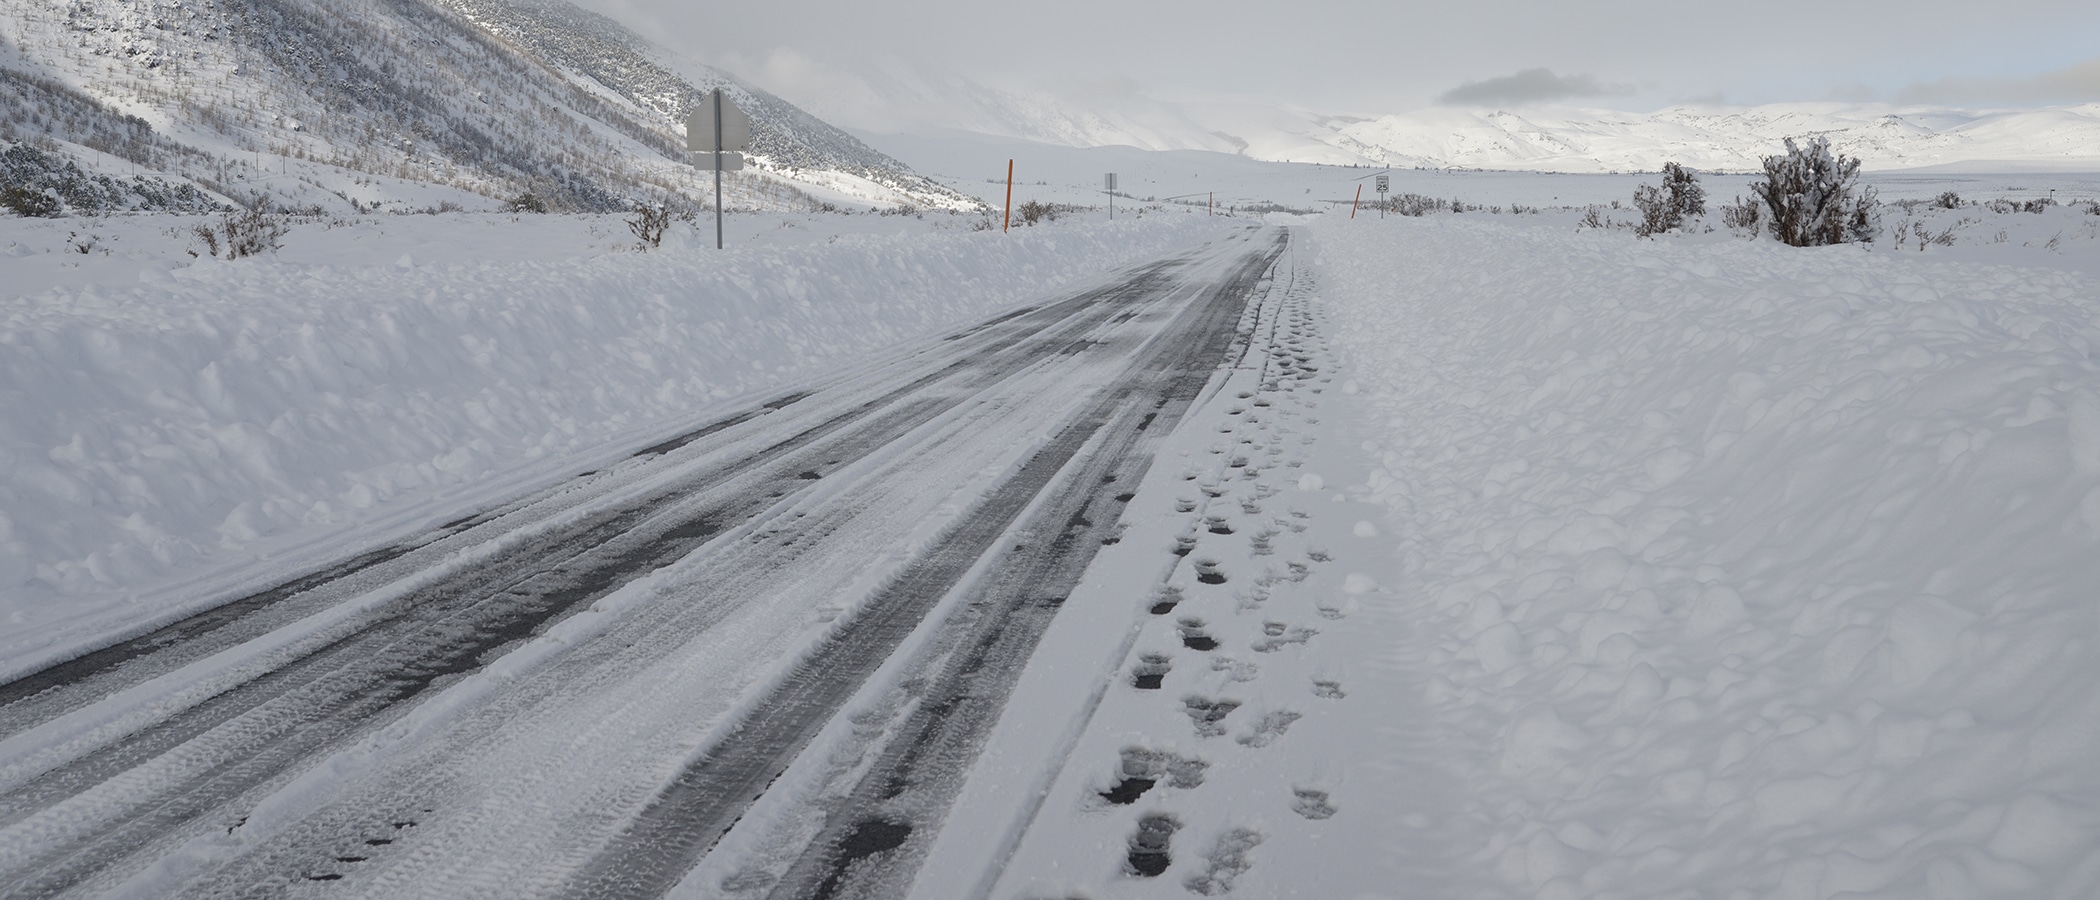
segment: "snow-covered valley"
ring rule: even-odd
[[[1111,535],[1054,616],[972,758],[942,781],[938,832],[900,841],[912,864],[855,875],[920,896],[1734,897],[2084,897],[2100,886],[2100,767],[2091,762],[2100,544],[2099,216],[2086,213],[2084,177],[2023,178],[2023,197],[2071,200],[2024,212],[1963,181],[1970,204],[1890,206],[1877,244],[1796,249],[1718,229],[1637,239],[1604,199],[1624,183],[1516,175],[1471,182],[1537,212],[1269,216],[1291,242],[1253,292],[1233,350],[1105,529]],[[975,216],[732,216],[732,250],[684,224],[655,252],[637,253],[621,216],[382,216],[295,225],[277,255],[230,261],[193,256],[182,217],[5,219],[5,304],[4,671],[15,676],[601,468],[734,409],[912,354],[998,314],[1115,281],[1102,274],[1241,232],[1250,219],[1143,203],[1111,226],[1100,211],[1002,234]],[[603,635],[636,641],[697,563],[676,566],[503,653],[380,738],[345,746],[253,798],[255,828],[224,841],[197,841],[105,888],[142,896],[254,877],[295,893],[340,887],[375,896],[553,890],[595,870],[587,857],[537,857],[530,880],[487,879],[535,807],[583,803],[589,793],[407,813],[386,854],[268,881],[390,802],[389,771],[513,792],[570,760],[558,716],[495,744],[471,728]],[[677,896],[757,896],[826,880],[782,848],[841,839],[825,811],[850,809],[886,744],[866,723],[912,721],[910,654],[940,646],[941,613],[923,627],[674,890]],[[94,728],[164,715],[138,690],[4,739],[0,771],[17,800]],[[644,738],[652,707],[631,696],[615,729],[637,729],[624,773],[703,734],[705,718]],[[28,863],[54,837],[25,804],[0,824],[0,867]],[[193,692],[304,638],[288,631],[169,681]],[[719,652],[656,662],[685,679],[724,678]],[[1606,228],[1585,227],[1562,193],[1602,205]],[[291,623],[318,636],[360,606]]]

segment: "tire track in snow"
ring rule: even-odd
[[[1024,520],[1006,520],[1012,532],[1034,536],[1004,552],[992,577],[968,587],[958,614],[947,620],[910,678],[903,718],[843,803],[827,811],[825,825],[771,892],[772,897],[894,896],[904,891],[958,786],[1043,633],[1099,548],[1115,540],[1117,518],[1151,463],[1151,446],[1173,429],[1224,361],[1255,282],[1284,249],[1281,233],[1263,245],[1255,247],[1155,340],[1156,349],[1088,409],[1036,462],[1050,456],[1061,471],[1027,496],[1052,491]],[[782,760],[767,778],[787,767]],[[670,867],[681,875],[690,865]]]
[[[46,896],[129,867],[215,817],[237,823],[239,808],[330,750],[399,717],[417,698],[481,666],[580,607],[704,545],[717,533],[790,499],[818,477],[933,419],[980,388],[1047,357],[1075,351],[1074,338],[1153,293],[1182,257],[1145,268],[1124,282],[956,335],[928,355],[937,367],[862,403],[779,439],[782,423],[760,423],[775,439],[731,464],[677,477],[622,505],[595,510],[393,602],[245,672],[227,674],[219,691],[181,701],[151,722],[91,735],[100,742],[0,792],[0,873],[16,896]],[[18,736],[34,739],[36,730],[93,706],[85,700],[149,686],[153,679],[283,626],[287,599],[312,598],[307,579],[157,633],[21,680],[8,696]],[[764,415],[756,411],[641,451],[642,456],[664,457]],[[499,513],[453,523],[464,532],[488,528],[487,542],[518,530]],[[359,566],[359,560],[322,574],[350,574],[411,556],[406,553]]]

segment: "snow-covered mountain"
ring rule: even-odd
[[[2100,104],[2033,109],[1975,110],[1866,104],[1792,103],[1751,107],[1679,106],[1652,112],[1530,107],[1502,110],[1441,106],[1401,114],[1365,115],[1325,112],[1257,98],[1207,96],[1169,97],[1130,86],[1100,85],[1057,91],[992,87],[965,75],[889,63],[854,73],[832,72],[819,79],[762,66],[755,76],[844,126],[879,135],[945,129],[1068,147],[1130,146],[1148,150],[1197,150],[1233,153],[1260,160],[1327,164],[1568,172],[1654,171],[1672,161],[1711,171],[1752,171],[1788,138],[1827,134],[1838,148],[1878,170],[1952,166],[2069,171],[2100,171]]]
[[[1741,171],[1758,169],[1761,157],[1777,152],[1786,138],[1826,134],[1841,151],[1860,158],[1866,168],[1884,170],[1947,166],[2074,171],[2100,170],[2100,103],[2054,108],[1983,111],[1802,102],[1741,108],[1679,106],[1651,113],[1586,110],[1487,111],[1440,108],[1349,123],[1334,130],[1337,140],[1374,162],[1397,166],[1489,168],[1563,172],[1652,171],[1673,160],[1702,170]]]
[[[687,164],[681,136],[684,114],[712,88],[723,87],[753,118],[752,170],[729,179],[726,202],[733,206],[806,206],[828,202],[968,208],[977,205],[795,106],[713,68],[677,58],[606,19],[553,0],[405,0],[376,4],[339,0],[222,0],[208,5],[170,0],[70,0],[64,3],[0,0],[0,140],[29,145],[12,168],[77,165],[108,181],[153,184],[159,194],[189,183],[238,202],[261,196],[291,207],[484,205],[529,194],[554,208],[609,209],[668,193],[711,199],[711,179]]]

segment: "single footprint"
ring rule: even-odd
[[[1327,791],[1302,787],[1295,787],[1291,807],[1293,811],[1305,818],[1313,820],[1323,820],[1331,817],[1338,811],[1329,801],[1330,796]]]
[[[1207,698],[1196,695],[1190,695],[1184,698],[1185,711],[1191,719],[1198,736],[1209,737],[1223,735],[1227,728],[1221,723],[1230,713],[1241,705],[1239,701]]]
[[[1320,632],[1314,629],[1303,627],[1291,627],[1279,622],[1267,622],[1264,626],[1265,637],[1252,645],[1254,650],[1265,653],[1273,652],[1287,645],[1305,643]]]
[[[1189,876],[1184,882],[1184,886],[1193,893],[1204,896],[1217,896],[1231,892],[1235,879],[1252,868],[1251,850],[1262,842],[1263,834],[1250,828],[1236,827],[1222,834],[1205,857],[1205,871]]]
[[[1128,874],[1143,877],[1155,877],[1164,872],[1171,864],[1170,848],[1172,835],[1181,827],[1179,821],[1172,815],[1156,813],[1145,816],[1139,820],[1136,831],[1129,842],[1126,863]]]
[[[1133,687],[1142,690],[1156,690],[1160,688],[1164,677],[1171,669],[1171,658],[1165,654],[1147,653],[1142,655],[1139,662],[1133,669]]]
[[[1284,735],[1292,723],[1303,716],[1298,712],[1287,710],[1277,710],[1265,714],[1252,728],[1249,732],[1237,738],[1238,743],[1255,748],[1265,747],[1273,743]]]
[[[1126,805],[1132,803],[1150,789],[1163,781],[1171,788],[1186,790],[1202,786],[1209,765],[1207,761],[1169,752],[1140,747],[1127,747],[1121,752],[1115,787],[1099,793],[1102,798],[1113,804]]]
[[[1244,683],[1256,680],[1261,668],[1255,663],[1236,660],[1229,657],[1220,656],[1212,659],[1211,670],[1215,672],[1227,672],[1232,681]]]
[[[1183,617],[1178,622],[1178,630],[1185,647],[1194,650],[1207,652],[1216,649],[1218,642],[1207,633],[1205,620],[1197,617]]]

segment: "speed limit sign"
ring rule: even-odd
[[[1375,188],[1378,193],[1387,193],[1389,189],[1389,175],[1377,175],[1375,181]]]

